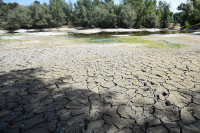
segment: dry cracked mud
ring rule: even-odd
[[[79,133],[83,132],[92,133],[101,133],[105,132],[110,133],[166,133],[200,133],[200,48],[180,49],[169,49],[165,50],[161,49],[153,49],[125,46],[111,46],[107,47],[91,46],[83,47],[76,45],[74,46],[44,47],[16,49],[14,48],[0,49],[0,132],[11,133],[61,133],[65,132],[70,133]]]

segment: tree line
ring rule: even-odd
[[[184,23],[195,15],[195,21],[189,22],[191,24],[199,22],[199,16],[195,14],[200,11],[199,8],[199,0],[190,0],[191,2],[185,4],[181,4],[179,7],[183,14],[179,13],[174,15],[170,10],[170,4],[164,1],[159,1],[159,3],[155,0],[124,0],[118,5],[114,4],[114,0],[78,0],[77,3],[72,4],[71,2],[67,3],[63,0],[50,0],[48,4],[44,3],[42,4],[37,1],[33,2],[31,5],[27,6],[18,5],[17,3],[9,3],[7,4],[0,0],[0,20],[1,26],[5,29],[11,30],[15,30],[21,28],[42,28],[57,27],[62,25],[67,24],[71,26],[79,26],[87,28],[145,28],[166,28],[170,22],[176,21],[177,22]],[[196,9],[189,12],[188,14],[188,9],[192,9],[189,7],[191,6]]]

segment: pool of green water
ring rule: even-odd
[[[80,40],[78,41],[83,43],[87,43],[108,44],[121,43],[138,44],[142,44],[141,46],[149,48],[180,48],[185,46],[181,44],[177,44],[165,43],[161,41],[152,41],[147,39],[148,37],[148,35],[155,34],[173,34],[186,33],[190,33],[192,32],[184,31],[161,31],[155,32],[141,31],[139,32],[103,32],[91,34],[74,33],[70,33],[67,35],[67,39],[68,38],[76,40]],[[126,36],[123,35],[128,35],[129,36]],[[115,35],[119,35],[119,36],[117,36]],[[121,35],[122,35],[124,36],[120,36]]]

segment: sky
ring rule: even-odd
[[[174,12],[178,12],[177,8],[180,3],[184,3],[188,0],[165,0],[166,2],[171,3],[171,11]],[[19,3],[21,5],[29,5],[35,1],[36,0],[2,0],[6,3],[13,2]],[[47,4],[49,0],[37,0],[40,1],[42,3],[46,2]],[[115,0],[113,1],[117,4],[120,3],[120,0]],[[78,0],[71,0],[72,3],[76,2]],[[69,2],[69,0],[64,0],[67,2]]]

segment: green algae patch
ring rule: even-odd
[[[182,48],[187,46],[187,45],[175,43],[167,43],[159,41],[154,41],[148,40],[147,41],[145,37],[119,37],[118,40],[119,43],[129,43],[138,44],[142,44],[142,47],[151,48]]]
[[[128,44],[127,43],[135,45],[133,44],[141,44],[141,47],[150,48],[181,48],[185,46],[186,45],[181,44],[169,43],[162,42],[160,41],[156,41],[146,40],[148,39],[147,37],[131,36],[118,36],[116,37],[100,38],[92,38],[94,37],[88,38],[81,38],[77,37],[75,38],[71,37],[70,40],[72,40],[78,44],[78,43],[82,43],[97,44],[113,44],[120,43],[124,43]]]
[[[84,42],[93,43],[110,43],[108,44],[115,43],[128,43],[132,44],[130,43],[135,44],[148,44],[161,43],[159,42],[152,41],[148,40],[145,40],[141,37],[135,37],[127,36],[125,37],[120,37],[104,38],[89,38],[83,39],[86,41]]]
[[[162,42],[153,41],[149,40],[145,40],[144,37],[119,37],[117,41],[120,43],[126,43],[141,44],[159,44]]]
[[[170,44],[169,47],[172,48],[179,48],[186,47],[188,45],[180,44]]]

